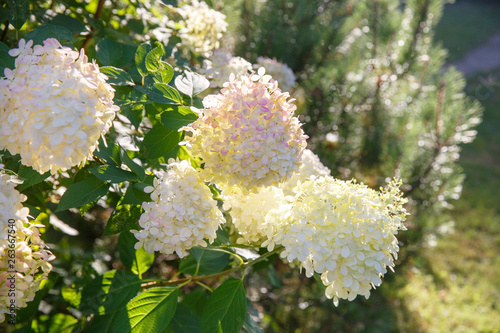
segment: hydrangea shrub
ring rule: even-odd
[[[17,328],[54,332],[64,326],[73,331],[91,330],[142,332],[178,331],[186,323],[203,332],[238,332],[258,327],[245,290],[256,267],[264,267],[269,275],[275,256],[290,264],[296,277],[301,272],[323,283],[325,296],[338,306],[340,300],[353,301],[359,295],[368,298],[387,272],[395,267],[399,249],[398,232],[406,229],[404,223],[407,213],[399,179],[378,190],[352,180],[341,180],[309,149],[292,94],[296,76],[286,64],[259,56],[255,65],[223,48],[222,37],[228,26],[225,15],[203,2],[193,1],[141,1],[128,6],[118,1],[111,9],[101,0],[96,8],[54,1],[53,7],[33,2],[32,7],[44,12],[51,23],[41,25],[20,2],[7,7],[26,13],[26,29],[18,26],[22,17],[16,16],[5,43],[0,45],[0,65],[5,66],[0,83],[0,141],[1,155],[0,235],[0,329],[13,327],[9,305],[13,299],[20,321]],[[8,296],[12,284],[16,295]]]

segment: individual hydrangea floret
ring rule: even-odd
[[[274,226],[267,221],[266,217],[269,211],[287,203],[286,199],[281,189],[273,186],[262,188],[259,192],[244,194],[238,187],[229,188],[221,193],[224,200],[224,209],[229,211],[231,217],[232,223],[236,230],[237,237],[236,241],[238,244],[255,245],[259,246],[266,240],[268,235],[273,233]]]
[[[210,81],[210,87],[214,88],[217,87],[222,87],[224,83],[228,81],[231,73],[233,73],[237,79],[238,78],[246,74],[252,70],[252,64],[240,57],[233,57],[231,52],[219,49],[217,48],[209,58],[209,60],[205,60],[203,64],[203,68],[200,69],[200,73],[205,75]]]
[[[14,179],[0,171],[0,214],[2,218],[0,228],[0,324],[5,320],[5,314],[11,314],[10,304],[14,304],[16,309],[26,307],[28,302],[32,301],[40,286],[41,281],[47,278],[52,268],[49,262],[55,258],[40,238],[40,233],[36,225],[31,224],[27,218],[29,212],[28,208],[22,207],[22,203],[27,198],[14,189]]]
[[[284,91],[289,91],[295,85],[296,77],[293,72],[291,68],[287,65],[276,60],[265,57],[258,57],[257,62],[254,66],[255,70],[261,67],[265,68],[267,73],[272,76],[274,80],[278,81],[280,89]]]
[[[385,189],[380,192],[373,190],[362,184],[357,184],[353,181],[347,182],[327,177],[311,178],[311,179],[297,185],[295,198],[290,204],[271,211],[267,218],[278,226],[263,244],[271,250],[277,245],[283,245],[284,249],[280,256],[291,262],[298,260],[309,278],[316,272],[321,274],[321,280],[326,287],[325,294],[328,298],[333,298],[334,304],[338,305],[338,299],[347,299],[351,301],[358,295],[369,297],[371,288],[381,284],[381,278],[387,271],[387,267],[392,268],[399,249],[395,235],[400,230],[405,230],[403,223],[407,215],[403,205],[406,201],[399,190],[400,182],[394,181]]]
[[[139,224],[142,230],[132,230],[138,240],[135,246],[136,250],[142,246],[151,255],[155,250],[165,254],[176,254],[181,258],[187,255],[187,250],[195,246],[207,246],[205,239],[212,243],[216,237],[216,230],[224,221],[221,211],[219,210],[210,190],[200,178],[199,173],[186,161],[176,161],[170,158],[168,170],[154,181],[154,187],[146,187],[144,192],[151,193],[152,202],[143,202],[144,213],[140,217]]]
[[[184,19],[178,23],[183,27],[179,31],[179,35],[182,40],[182,45],[187,49],[207,56],[209,52],[220,47],[220,40],[228,25],[225,20],[226,16],[220,12],[212,9],[203,1],[192,0],[192,4],[186,4],[180,7],[178,11]]]
[[[40,45],[33,46],[33,41],[20,40],[18,48],[8,51],[11,56],[16,57],[14,70],[5,69],[5,78],[0,79],[0,92],[3,111],[0,115],[0,149],[7,149],[13,154],[21,154],[21,163],[32,167],[41,174],[50,171],[53,175],[60,169],[65,170],[79,164],[84,164],[91,157],[100,137],[108,131],[119,108],[113,104],[114,90],[106,81],[107,77],[101,73],[95,61],[90,64],[83,50],[79,53],[61,45],[55,38],[49,38]]]
[[[255,192],[259,187],[276,185],[285,178],[289,178],[299,169],[302,152],[306,145],[307,136],[303,133],[299,120],[293,115],[296,108],[288,92],[283,93],[277,86],[276,82],[261,68],[257,74],[243,76],[236,80],[233,74],[218,95],[213,95],[204,99],[204,104],[207,108],[200,111],[198,119],[189,126],[182,129],[192,132],[192,136],[186,138],[187,145],[193,155],[202,159],[205,165],[202,174],[205,180],[216,184],[222,188],[236,186],[247,192]]]

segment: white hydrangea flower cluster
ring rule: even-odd
[[[16,179],[0,171],[0,213],[1,218],[0,227],[0,323],[5,320],[5,314],[10,312],[12,303],[17,308],[26,307],[28,302],[32,301],[40,286],[41,281],[47,278],[52,268],[49,262],[55,258],[40,238],[40,233],[36,225],[31,224],[27,218],[29,210],[21,205],[27,199],[14,188]],[[12,289],[16,290],[12,294]]]
[[[205,237],[211,244],[216,237],[216,230],[224,221],[221,211],[219,210],[210,190],[201,179],[199,174],[186,160],[178,161],[170,159],[168,170],[159,179],[155,179],[153,187],[148,187],[144,190],[151,195],[152,202],[144,202],[143,207],[145,211],[140,217],[139,224],[142,228],[141,230],[132,230],[138,240],[135,246],[136,250],[142,247],[150,254],[156,251],[166,254],[176,253],[181,258],[187,255],[187,250],[195,246],[206,246]]]
[[[218,49],[213,51],[212,55],[206,60],[203,62],[203,66],[200,70],[200,74],[204,74],[210,81],[210,87],[214,88],[217,87],[222,87],[224,83],[228,81],[231,73],[233,73],[237,79],[238,78],[246,74],[252,70],[252,64],[240,57],[235,57],[228,51]]]
[[[193,0],[191,4],[186,4],[180,7],[178,11],[184,19],[178,23],[184,27],[179,30],[179,36],[182,40],[182,45],[189,50],[206,55],[211,51],[220,47],[220,40],[226,30],[228,25],[225,20],[226,16],[220,12],[212,9],[203,1]]]
[[[245,194],[240,189],[236,187],[226,189],[221,193],[224,200],[224,210],[230,210],[232,222],[238,234],[237,244],[260,245],[271,235],[275,234],[277,226],[266,218],[270,211],[287,204],[289,197],[294,195],[293,189],[299,181],[303,182],[311,177],[330,176],[330,170],[321,163],[318,156],[308,149],[304,149],[301,162],[303,162],[298,172],[294,173],[290,179],[286,180],[277,187],[272,186],[261,188],[258,192]]]
[[[257,57],[257,63],[253,65],[256,70],[261,67],[265,68],[267,73],[273,77],[279,84],[280,89],[283,91],[289,91],[295,85],[296,77],[293,72],[291,68],[287,65],[276,60],[265,57]]]
[[[238,244],[255,245],[259,246],[267,239],[267,235],[274,233],[274,224],[267,221],[266,217],[269,211],[286,204],[287,202],[282,190],[274,186],[270,186],[262,189],[256,193],[251,193],[245,194],[237,188],[230,188],[221,192],[224,199],[224,204],[223,208],[227,210],[231,209],[230,212],[232,223],[236,229],[238,237],[236,241]]]
[[[302,164],[298,171],[288,180],[280,185],[280,189],[281,187],[286,195],[294,195],[294,188],[299,182],[303,182],[307,180],[311,177],[315,177],[317,178],[323,176],[325,177],[330,176],[330,169],[323,165],[320,160],[318,156],[308,149],[304,149],[301,162]]]
[[[387,271],[387,267],[392,268],[399,249],[395,234],[400,230],[405,230],[403,223],[407,213],[402,205],[407,201],[402,198],[399,190],[400,182],[393,182],[382,192],[375,191],[362,184],[338,180],[331,177],[310,178],[295,188],[296,195],[291,203],[270,212],[267,219],[277,226],[262,245],[271,250],[277,245],[283,245],[284,249],[280,256],[291,262],[298,260],[304,268],[308,277],[312,276],[315,272],[321,274],[321,279],[326,288],[325,295],[332,299],[337,306],[339,299],[353,300],[358,294],[369,298],[371,288],[381,284],[381,278]]]
[[[204,180],[214,183],[222,188],[236,186],[246,192],[256,192],[259,187],[276,185],[285,178],[290,178],[300,165],[302,152],[306,145],[306,136],[297,117],[293,115],[296,108],[288,92],[282,93],[276,82],[261,68],[257,74],[243,76],[236,80],[233,74],[219,94],[205,98],[204,103],[208,108],[201,111],[197,120],[189,126],[181,129],[193,132],[185,140],[193,156],[200,157],[206,165],[201,172]]]
[[[25,195],[18,192],[15,187],[19,181],[14,177],[4,173],[3,169],[3,165],[0,165],[0,235],[0,239],[7,239],[7,221],[10,219],[15,219],[26,220],[30,210],[21,204],[27,199]]]
[[[99,137],[108,131],[119,108],[113,104],[114,90],[106,81],[107,77],[100,72],[96,62],[90,63],[83,50],[79,53],[61,45],[55,38],[49,38],[41,45],[33,46],[33,41],[20,40],[18,48],[8,51],[11,56],[15,57],[15,70],[5,69],[5,78],[0,79],[0,87],[1,103],[4,111],[0,115],[0,149],[7,149],[13,154],[20,153],[23,164],[32,167],[40,173],[50,171],[53,175],[60,169],[65,170],[73,166],[85,163],[92,155],[97,145]]]

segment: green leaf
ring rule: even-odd
[[[0,42],[0,77],[4,75],[4,72],[5,68],[13,69],[15,66],[15,59],[8,54],[9,50],[10,50],[8,46],[2,42]]]
[[[143,181],[146,176],[144,169],[138,164],[131,159],[128,154],[127,151],[122,148],[120,151],[120,155],[122,162],[126,165]]]
[[[127,117],[133,126],[137,129],[139,128],[141,121],[142,123],[144,105],[140,104],[130,104],[126,105],[120,106],[120,112]],[[120,104],[115,101],[115,104]]]
[[[110,66],[105,66],[100,68],[100,72],[108,76],[107,84],[108,83],[112,85],[121,86],[134,85],[134,83],[130,74],[119,68],[114,67]]]
[[[64,286],[61,291],[61,295],[63,296],[64,300],[68,302],[69,304],[75,308],[79,308],[81,301],[81,292],[80,292],[73,286],[70,287]]]
[[[107,193],[110,185],[104,182],[93,176],[91,176],[79,182],[72,184],[66,191],[62,197],[56,210],[58,212],[66,210],[70,208],[82,206],[89,203],[96,201]]]
[[[154,159],[166,155],[172,151],[177,148],[183,133],[169,129],[162,125],[158,124],[151,129],[145,136],[143,143],[143,150],[146,158]]]
[[[178,103],[182,103],[182,97],[176,89],[169,86],[168,84],[164,83],[156,83],[155,82],[154,87],[161,92],[163,96],[170,100]]]
[[[107,333],[112,331],[114,322],[126,321],[128,320],[127,315],[123,310],[103,315],[95,316],[86,329],[85,332],[100,333]]]
[[[272,286],[276,288],[280,288],[281,287],[281,283],[276,271],[273,265],[268,265],[267,267],[266,274],[269,281]]]
[[[43,181],[50,176],[50,172],[47,172],[43,175],[32,169],[34,168],[22,165],[21,165],[18,172],[18,178],[24,181],[23,182],[23,183],[17,186],[17,190],[22,191],[27,188],[31,186],[35,185]]]
[[[198,115],[192,111],[189,107],[179,106],[170,106],[166,111],[161,114],[161,123],[167,128],[173,130],[177,130],[184,126],[192,123],[198,119]]]
[[[161,63],[160,64],[161,58],[165,53],[164,49],[161,47],[157,47],[153,49],[146,55],[145,62],[146,69],[150,72],[156,72],[162,69],[163,67]]]
[[[189,307],[191,309],[200,316],[201,316],[206,305],[209,297],[206,292],[205,289],[197,289],[189,291],[189,294],[183,296],[182,303]]]
[[[137,69],[141,75],[141,76],[145,77],[144,76],[148,75],[148,73],[145,62],[147,54],[151,51],[151,45],[147,43],[142,43],[137,49],[135,55],[135,62]]]
[[[170,324],[171,326],[171,330],[175,333],[201,333],[201,321],[199,315],[184,304],[179,303],[173,318]]]
[[[20,30],[27,20],[30,14],[30,5],[28,0],[7,0],[7,3],[10,9],[10,14],[9,23],[14,26],[16,30]]]
[[[117,63],[122,55],[122,49],[120,44],[106,37],[98,42],[96,46],[96,56],[100,63],[104,66],[109,66]]]
[[[50,17],[48,18],[48,22],[49,22],[56,25],[62,26],[66,28],[74,34],[79,34],[87,30],[84,23],[83,23],[79,20],[71,16],[65,14],[57,13],[54,17]]]
[[[165,55],[165,51],[163,45],[160,45],[148,53],[145,59],[145,66],[148,72],[151,73],[153,78],[155,82],[164,83],[166,84],[171,81],[174,74],[173,68],[167,63],[160,59]]]
[[[160,63],[164,66],[156,72],[152,73],[153,78],[155,82],[168,84],[171,80],[173,78],[174,72],[174,71],[171,65],[165,62],[161,61]]]
[[[217,333],[219,330],[223,332],[239,332],[243,326],[246,315],[246,300],[245,291],[242,280],[229,279],[216,289],[210,297],[201,317],[201,329],[202,333]]]
[[[2,23],[10,19],[11,17],[10,9],[7,5],[7,7],[0,7],[0,22],[2,22]]]
[[[49,315],[45,315],[41,316],[36,320],[32,322],[32,328],[34,332],[39,333],[50,333],[54,332],[67,333],[71,333],[78,323],[77,319],[70,315],[65,314],[61,313],[56,313],[58,314],[47,316]]]
[[[170,104],[175,101],[164,96],[163,92],[157,89],[153,86],[149,85],[141,86],[137,85],[133,87],[135,89],[141,93],[147,96],[148,101],[151,102],[161,103],[166,104]],[[146,77],[147,78],[150,76]]]
[[[49,38],[56,38],[59,42],[64,43],[70,43],[74,40],[73,35],[69,30],[64,27],[48,23],[40,26],[39,26],[25,35],[25,40],[33,40],[33,44],[43,44],[43,41]]]
[[[251,317],[257,317],[257,319],[259,315],[258,313],[249,301],[247,299],[247,309],[248,311],[246,315],[244,324],[243,325],[243,329],[248,333],[264,333],[263,329],[259,326],[259,324]]]
[[[84,286],[81,292],[81,301],[78,309],[85,315],[92,314],[109,314],[123,309],[130,300],[137,295],[140,290],[142,282],[137,276],[124,270],[113,270],[107,272],[103,275],[92,280]]]
[[[88,170],[93,173],[97,178],[105,182],[110,183],[121,183],[125,181],[138,180],[137,175],[129,171],[124,170],[116,166],[112,165],[99,165]]]
[[[140,189],[138,183],[136,183],[131,186],[129,186],[121,204],[123,205],[127,204],[138,205],[142,205],[143,202],[150,202],[151,198],[149,194],[144,193],[143,189]]]
[[[134,235],[129,231],[125,231],[120,234],[118,242],[118,249],[120,254],[120,258],[123,264],[133,272],[140,276],[148,270],[154,262],[155,254],[150,254],[145,251],[143,247],[142,247],[137,250],[134,247],[138,241]]]
[[[179,270],[183,273],[191,275],[194,275],[198,266],[200,266],[198,270],[197,275],[206,275],[218,273],[222,271],[226,268],[229,263],[229,254],[224,252],[218,251],[212,251],[209,249],[195,247],[190,250],[191,254],[185,258],[180,261]]]
[[[97,157],[103,160],[107,163],[111,165],[119,166],[121,165],[120,152],[120,146],[108,144],[108,146],[105,146],[103,140],[102,142],[102,138],[99,142],[98,150],[95,151],[94,154]]]
[[[136,226],[139,219],[143,212],[142,205],[118,204],[115,210],[114,210],[107,223],[104,231],[103,236],[106,236],[119,233],[123,231],[127,231],[131,229]]]
[[[133,299],[127,304],[126,309],[121,311],[128,320],[115,320],[112,326],[111,332],[123,333],[136,332],[162,332],[168,326],[176,311],[177,305],[177,299],[179,295],[179,289],[171,287],[150,288]],[[120,317],[119,313],[116,318]]]
[[[178,90],[187,95],[192,97],[203,91],[209,87],[209,81],[202,75],[192,72],[186,71],[183,76],[178,76],[175,80],[175,84]]]

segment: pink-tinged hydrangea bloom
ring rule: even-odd
[[[113,105],[114,89],[106,83],[107,77],[101,73],[95,62],[89,63],[83,51],[79,53],[67,47],[62,47],[56,39],[49,38],[41,45],[32,46],[33,41],[26,42],[21,39],[18,48],[9,51],[10,55],[15,57],[15,70],[5,69],[5,78],[0,79],[0,88],[1,104],[4,110],[0,115],[0,149],[7,149],[13,154],[20,153],[23,165],[31,166],[40,173],[50,171],[53,175],[60,169],[64,170],[83,163],[91,157],[97,145],[98,139],[109,130],[118,107]]]
[[[148,187],[144,190],[151,193],[152,202],[143,202],[144,212],[139,221],[142,230],[132,230],[138,240],[135,246],[136,250],[142,246],[150,254],[156,251],[166,254],[176,253],[180,258],[186,256],[189,249],[195,246],[207,246],[205,239],[212,243],[216,237],[216,230],[224,221],[221,211],[219,210],[210,190],[200,178],[199,173],[186,161],[176,161],[170,158],[168,171],[154,181],[154,187]]]
[[[259,187],[276,185],[285,178],[290,178],[300,165],[302,152],[306,145],[306,139],[298,119],[293,115],[296,108],[288,92],[283,93],[277,86],[277,82],[272,79],[262,67],[257,74],[243,76],[237,80],[231,75],[230,81],[225,83],[219,94],[205,98],[203,103],[209,108],[200,111],[199,118],[184,130],[192,131],[192,135],[186,138],[187,145],[193,155],[202,158],[205,164],[202,173],[204,179],[218,185],[222,188],[236,186],[247,192],[256,191]]]
[[[400,230],[406,230],[403,224],[406,214],[403,205],[406,201],[399,190],[400,183],[395,181],[380,193],[363,185],[334,179],[330,177],[311,178],[295,187],[296,195],[290,204],[271,211],[267,218],[270,222],[274,220],[275,229],[269,235],[269,240],[263,243],[270,251],[277,245],[283,245],[284,249],[280,256],[290,262],[298,260],[305,269],[308,278],[316,272],[321,274],[321,280],[326,287],[325,294],[328,298],[332,298],[336,306],[339,299],[353,300],[358,295],[369,297],[371,288],[381,284],[381,278],[387,271],[387,267],[392,268],[399,249],[395,235]]]
[[[295,85],[296,77],[293,72],[291,68],[287,65],[276,60],[265,57],[257,57],[257,64],[254,64],[254,68],[257,69],[261,67],[265,68],[267,73],[272,76],[274,80],[278,81],[280,89],[284,91],[289,91]]]
[[[200,70],[200,74],[204,74],[210,81],[210,87],[222,87],[224,83],[228,81],[231,73],[233,73],[237,79],[238,78],[246,74],[252,70],[252,65],[244,59],[240,57],[233,57],[231,52],[219,49],[216,49],[209,58],[209,60],[204,60],[203,66]]]
[[[183,27],[179,31],[179,35],[182,41],[182,45],[189,50],[206,55],[211,51],[220,47],[220,40],[226,30],[228,24],[225,20],[226,16],[220,12],[212,9],[203,1],[193,0],[191,5],[187,4],[179,8],[179,12],[184,19],[178,23]]]
[[[17,308],[26,307],[28,302],[33,300],[42,280],[46,279],[53,266],[48,262],[55,258],[40,238],[40,233],[36,225],[31,224],[27,218],[29,210],[21,206],[26,197],[14,189],[15,179],[3,173],[0,173],[0,215],[2,219],[0,225],[0,323],[5,320],[5,314],[10,312],[11,299]],[[12,228],[9,224],[9,220],[14,223]],[[15,289],[14,294],[11,289]],[[16,271],[14,273],[8,271]]]

